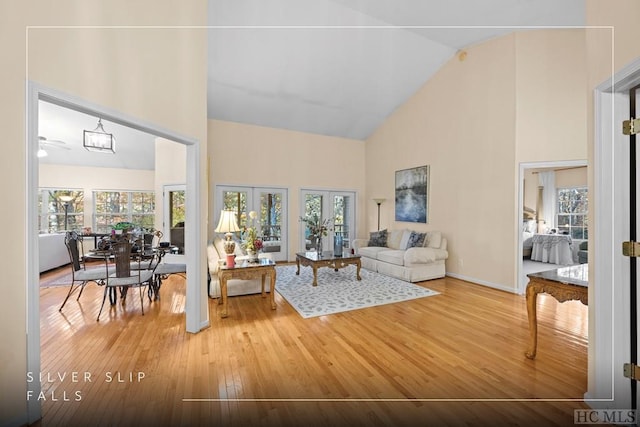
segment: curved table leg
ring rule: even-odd
[[[271,279],[270,286],[270,299],[271,307],[274,311],[276,309],[275,298],[275,294],[276,274],[275,267],[270,274]]]
[[[220,285],[222,304],[221,318],[225,318],[228,316],[227,309],[227,279],[224,275],[220,280]]]
[[[537,315],[536,311],[537,297],[539,291],[538,287],[529,282],[526,291],[526,298],[528,317],[530,334],[529,349],[525,352],[525,356],[530,359],[534,359],[536,357],[537,347]]]

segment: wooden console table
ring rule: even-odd
[[[570,300],[579,300],[586,305],[588,304],[588,263],[536,273],[528,274],[530,280],[526,289],[526,297],[530,334],[530,342],[529,349],[525,352],[526,358],[533,359],[536,357],[537,345],[537,316],[536,311],[537,295],[540,293],[546,293],[552,296],[561,303]]]
[[[318,257],[318,252],[308,252],[296,253],[296,260],[297,268],[296,275],[299,275],[300,271],[300,265],[313,267],[313,286],[317,286],[317,269],[320,267],[329,267],[334,269],[335,271],[348,265],[357,265],[356,276],[357,280],[361,280],[360,272],[361,264],[360,255],[348,254],[341,257],[334,257],[333,251],[328,251],[322,252]]]
[[[227,309],[227,281],[230,279],[243,279],[247,280],[260,278],[262,282],[261,294],[264,299],[266,297],[265,288],[266,275],[270,275],[270,300],[271,308],[275,310],[276,306],[274,297],[276,278],[275,261],[268,259],[259,259],[258,263],[250,263],[246,261],[242,263],[237,264],[232,269],[225,266],[221,266],[218,272],[218,277],[220,282],[221,298],[218,302],[222,304],[221,318],[225,318],[228,316]]]

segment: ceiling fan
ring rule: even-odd
[[[39,136],[39,149],[37,153],[37,157],[44,157],[49,156],[45,148],[52,148],[57,149],[70,150],[70,147],[67,146],[66,142],[59,140],[50,140],[43,136]]]

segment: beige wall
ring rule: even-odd
[[[508,290],[517,290],[517,237],[515,230],[519,229],[517,185],[520,162],[586,159],[585,54],[584,34],[582,30],[537,30],[508,35],[470,48],[465,61],[453,58],[406,103],[399,108],[367,141],[367,199],[384,196],[388,201],[381,206],[384,227],[441,230],[450,241],[447,273]],[[418,225],[395,222],[393,196],[394,171],[422,164],[431,164],[429,225]],[[375,221],[375,210],[371,206],[367,218],[370,225]]]
[[[156,215],[155,228],[164,232],[164,205],[163,207],[164,199],[163,194],[165,185],[186,184],[186,146],[161,138],[156,138],[155,173],[156,211]],[[202,173],[206,174],[206,170]]]
[[[295,252],[298,247],[298,238],[301,232],[299,220],[300,189],[345,190],[356,192],[356,227],[360,229],[364,219],[365,203],[365,145],[363,141],[325,136],[215,120],[210,120],[209,124],[210,218],[215,218],[218,207],[214,206],[215,185],[235,185],[279,187],[288,189],[289,239],[288,245],[289,251],[288,259],[295,260]],[[211,240],[215,224],[209,224],[208,232]]]
[[[586,167],[581,167],[579,168],[565,169],[556,171],[555,182],[556,180],[556,188],[566,188],[587,186],[588,182],[588,178],[587,174],[588,168]]]
[[[587,186],[588,182],[587,167],[577,167],[579,168],[561,169],[556,171],[555,180],[556,188],[562,188]],[[525,169],[524,174],[524,186],[523,205],[535,210],[537,201],[539,181],[537,173],[538,169]]]
[[[12,250],[3,255],[2,263],[6,284],[0,306],[0,335],[6,345],[0,346],[0,419],[3,424],[26,424],[26,331],[27,271],[29,260],[25,259],[27,217],[25,139],[26,116],[25,93],[27,78],[54,89],[73,95],[202,141],[206,141],[206,35],[204,30],[172,29],[137,30],[113,29],[30,29],[27,50],[26,25],[206,25],[206,0],[187,2],[171,0],[160,3],[148,0],[133,2],[121,0],[100,3],[77,0],[50,2],[10,0],[0,3],[0,50],[3,56],[0,84],[0,115],[3,119],[3,146],[8,155],[0,158],[0,166],[5,177],[12,177],[12,182],[4,190],[4,197],[13,201],[12,209],[3,209],[0,218],[3,224],[12,224],[4,229],[4,238],[12,243]],[[200,197],[206,201],[206,182],[202,182]],[[202,217],[207,218],[205,202]],[[206,154],[201,164],[204,171]],[[206,143],[201,150],[206,153]]]
[[[516,162],[587,160],[587,139],[586,128],[587,112],[586,105],[587,95],[585,90],[587,83],[585,33],[581,28],[569,30],[542,30],[519,32],[516,37],[516,101]]]

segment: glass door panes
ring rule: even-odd
[[[260,209],[258,213],[258,219],[260,226],[258,232],[263,241],[263,250],[266,252],[282,252],[282,246],[283,212],[283,196],[282,192],[278,192],[260,191],[259,202]]]
[[[248,190],[244,189],[245,190],[222,190],[222,210],[231,210],[235,212],[238,225],[241,229],[246,227],[248,214],[247,210]]]
[[[164,194],[164,232],[163,240],[168,241],[174,246],[178,248],[177,252],[180,254],[185,254],[185,235],[186,225],[185,221],[186,217],[186,187],[183,183],[178,185],[165,185],[163,190]]]
[[[287,247],[287,194],[285,189],[258,187],[242,187],[218,186],[216,194],[216,205],[221,207],[216,212],[215,224],[219,220],[220,210],[231,210],[235,212],[240,229],[251,226],[255,227],[259,237],[263,242],[262,252],[271,254],[275,261],[284,261],[288,260]],[[252,220],[248,214],[253,211],[257,216]]]
[[[322,246],[324,250],[333,250],[334,246],[335,236],[338,235],[342,237],[343,252],[350,249],[350,242],[353,238],[353,234],[355,217],[355,192],[302,190],[301,199],[303,204],[301,207],[302,216],[309,218],[313,218],[317,216],[321,222],[327,219],[331,220],[329,233],[323,239]],[[315,250],[317,246],[316,238],[311,234],[307,225],[303,223],[304,230],[301,237],[300,247],[304,250]]]
[[[324,212],[324,195],[321,193],[316,193],[306,192],[303,198],[304,202],[303,213],[303,217],[308,218],[318,218],[318,222],[321,223],[326,218],[328,218],[328,212]],[[310,231],[308,224],[304,223],[304,232],[303,236],[304,240],[304,250],[316,249],[318,243],[315,236]]]
[[[333,194],[333,219],[334,217],[333,230],[334,236],[340,236],[342,239],[343,250],[350,248],[350,242],[352,238],[352,233],[351,233],[353,218],[352,212],[353,210],[353,202],[354,198],[352,195],[338,194]]]

